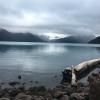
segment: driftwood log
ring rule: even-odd
[[[96,59],[94,59],[89,61],[85,61],[75,66],[70,67],[65,69],[62,73],[63,73],[63,80],[69,82],[73,85],[76,85],[76,82],[80,79],[84,77],[89,74],[92,70],[99,66],[100,66],[100,58]]]

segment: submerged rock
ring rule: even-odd
[[[40,81],[35,81],[35,84],[38,84],[39,82]]]
[[[20,84],[20,82],[13,81],[15,82],[10,82],[8,83],[9,85],[14,87],[15,86]]]
[[[20,76],[19,74],[18,79],[21,79],[21,75]]]

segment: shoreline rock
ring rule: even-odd
[[[98,74],[93,74],[88,77],[88,80],[89,84],[90,85],[86,86],[85,85],[81,83],[77,83],[77,86],[70,86],[72,85],[68,83],[64,83],[60,84],[54,88],[53,89],[49,89],[43,86],[33,87],[27,88],[26,90],[26,87],[22,85],[23,86],[16,87],[16,85],[20,85],[20,83],[16,82],[9,82],[8,84],[12,86],[11,88],[4,88],[4,90],[1,86],[0,91],[0,100],[100,100],[100,73],[96,73]]]

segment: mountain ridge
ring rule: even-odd
[[[52,42],[61,43],[88,43],[91,39],[95,38],[91,36],[92,37],[86,36],[70,36],[68,37],[58,39],[52,40]]]
[[[10,32],[4,29],[0,29],[0,41],[9,41],[22,42],[45,42],[45,41],[36,35],[35,34],[27,33],[24,34],[20,32],[18,33],[16,33]]]
[[[88,35],[90,36],[86,35],[87,36],[83,35],[76,35],[68,36],[63,38],[50,40],[47,40],[45,36],[44,37],[34,34],[33,34],[29,32],[24,33],[20,32],[16,33],[10,32],[5,29],[0,29],[0,41],[9,41],[14,42],[12,41],[17,42],[40,42],[55,43],[89,43],[89,41],[94,39],[94,36],[90,35],[92,36]]]
[[[100,44],[100,36],[99,36],[95,38],[90,41],[89,42],[89,43],[94,44]]]

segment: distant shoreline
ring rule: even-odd
[[[40,44],[42,45],[47,44],[58,44],[56,45],[63,44],[61,45],[65,44],[64,45],[66,44],[68,46],[72,46],[70,45],[75,46],[89,46],[93,47],[91,46],[95,47],[99,47],[100,45],[100,44],[96,44],[82,43],[61,43],[47,42],[25,42],[11,41],[0,41],[0,45],[26,45],[27,47],[27,45]]]

